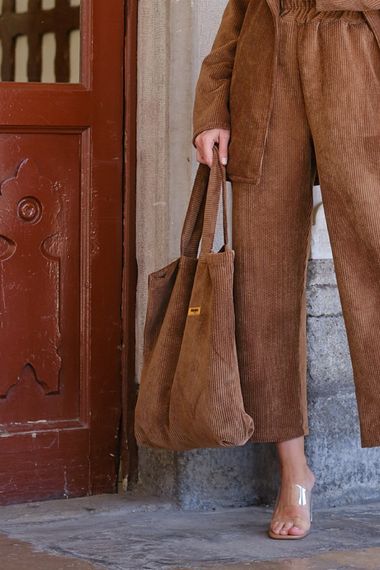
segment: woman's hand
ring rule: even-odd
[[[209,129],[199,133],[194,142],[196,146],[196,158],[198,162],[206,164],[211,168],[212,164],[213,154],[212,150],[215,143],[218,143],[220,162],[225,165],[228,159],[228,144],[230,137],[230,130],[216,128],[218,129]]]

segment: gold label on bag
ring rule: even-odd
[[[194,307],[189,307],[188,311],[188,315],[192,316],[193,315],[199,315],[201,310],[201,307],[199,306],[192,306]]]

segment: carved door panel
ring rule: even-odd
[[[117,482],[121,395],[122,173],[124,0],[105,2],[81,0],[80,12],[80,83],[44,83],[35,79],[23,82],[6,80],[0,81],[0,504],[118,491]],[[61,13],[70,0],[55,0]],[[32,10],[41,9],[40,3],[31,1]]]

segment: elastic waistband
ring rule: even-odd
[[[317,11],[315,0],[280,0],[280,12],[281,16],[286,16],[285,20],[289,18],[306,23],[310,21],[324,21],[329,22],[339,20],[353,24],[367,22],[362,11],[339,10]]]
[[[315,7],[315,0],[280,0],[280,6],[285,9],[291,8],[306,7]]]

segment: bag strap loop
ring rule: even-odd
[[[227,210],[227,200],[226,179],[225,166],[220,163],[218,148],[214,144],[213,151],[213,162],[211,170],[207,192],[202,235],[202,242],[200,255],[211,252],[213,247],[215,235],[217,217],[220,203],[220,193],[222,188],[223,229],[224,237],[224,248],[228,243]]]
[[[180,254],[185,256],[196,257],[198,252],[199,243],[202,237],[202,245],[201,249],[202,253],[211,251],[213,245],[215,230],[220,198],[220,187],[222,183],[223,213],[223,221],[224,243],[228,245],[227,209],[226,186],[226,175],[225,166],[220,163],[218,148],[215,144],[213,147],[213,159],[211,168],[207,165],[203,163],[199,164],[194,181],[193,187],[184,221],[181,235]]]

